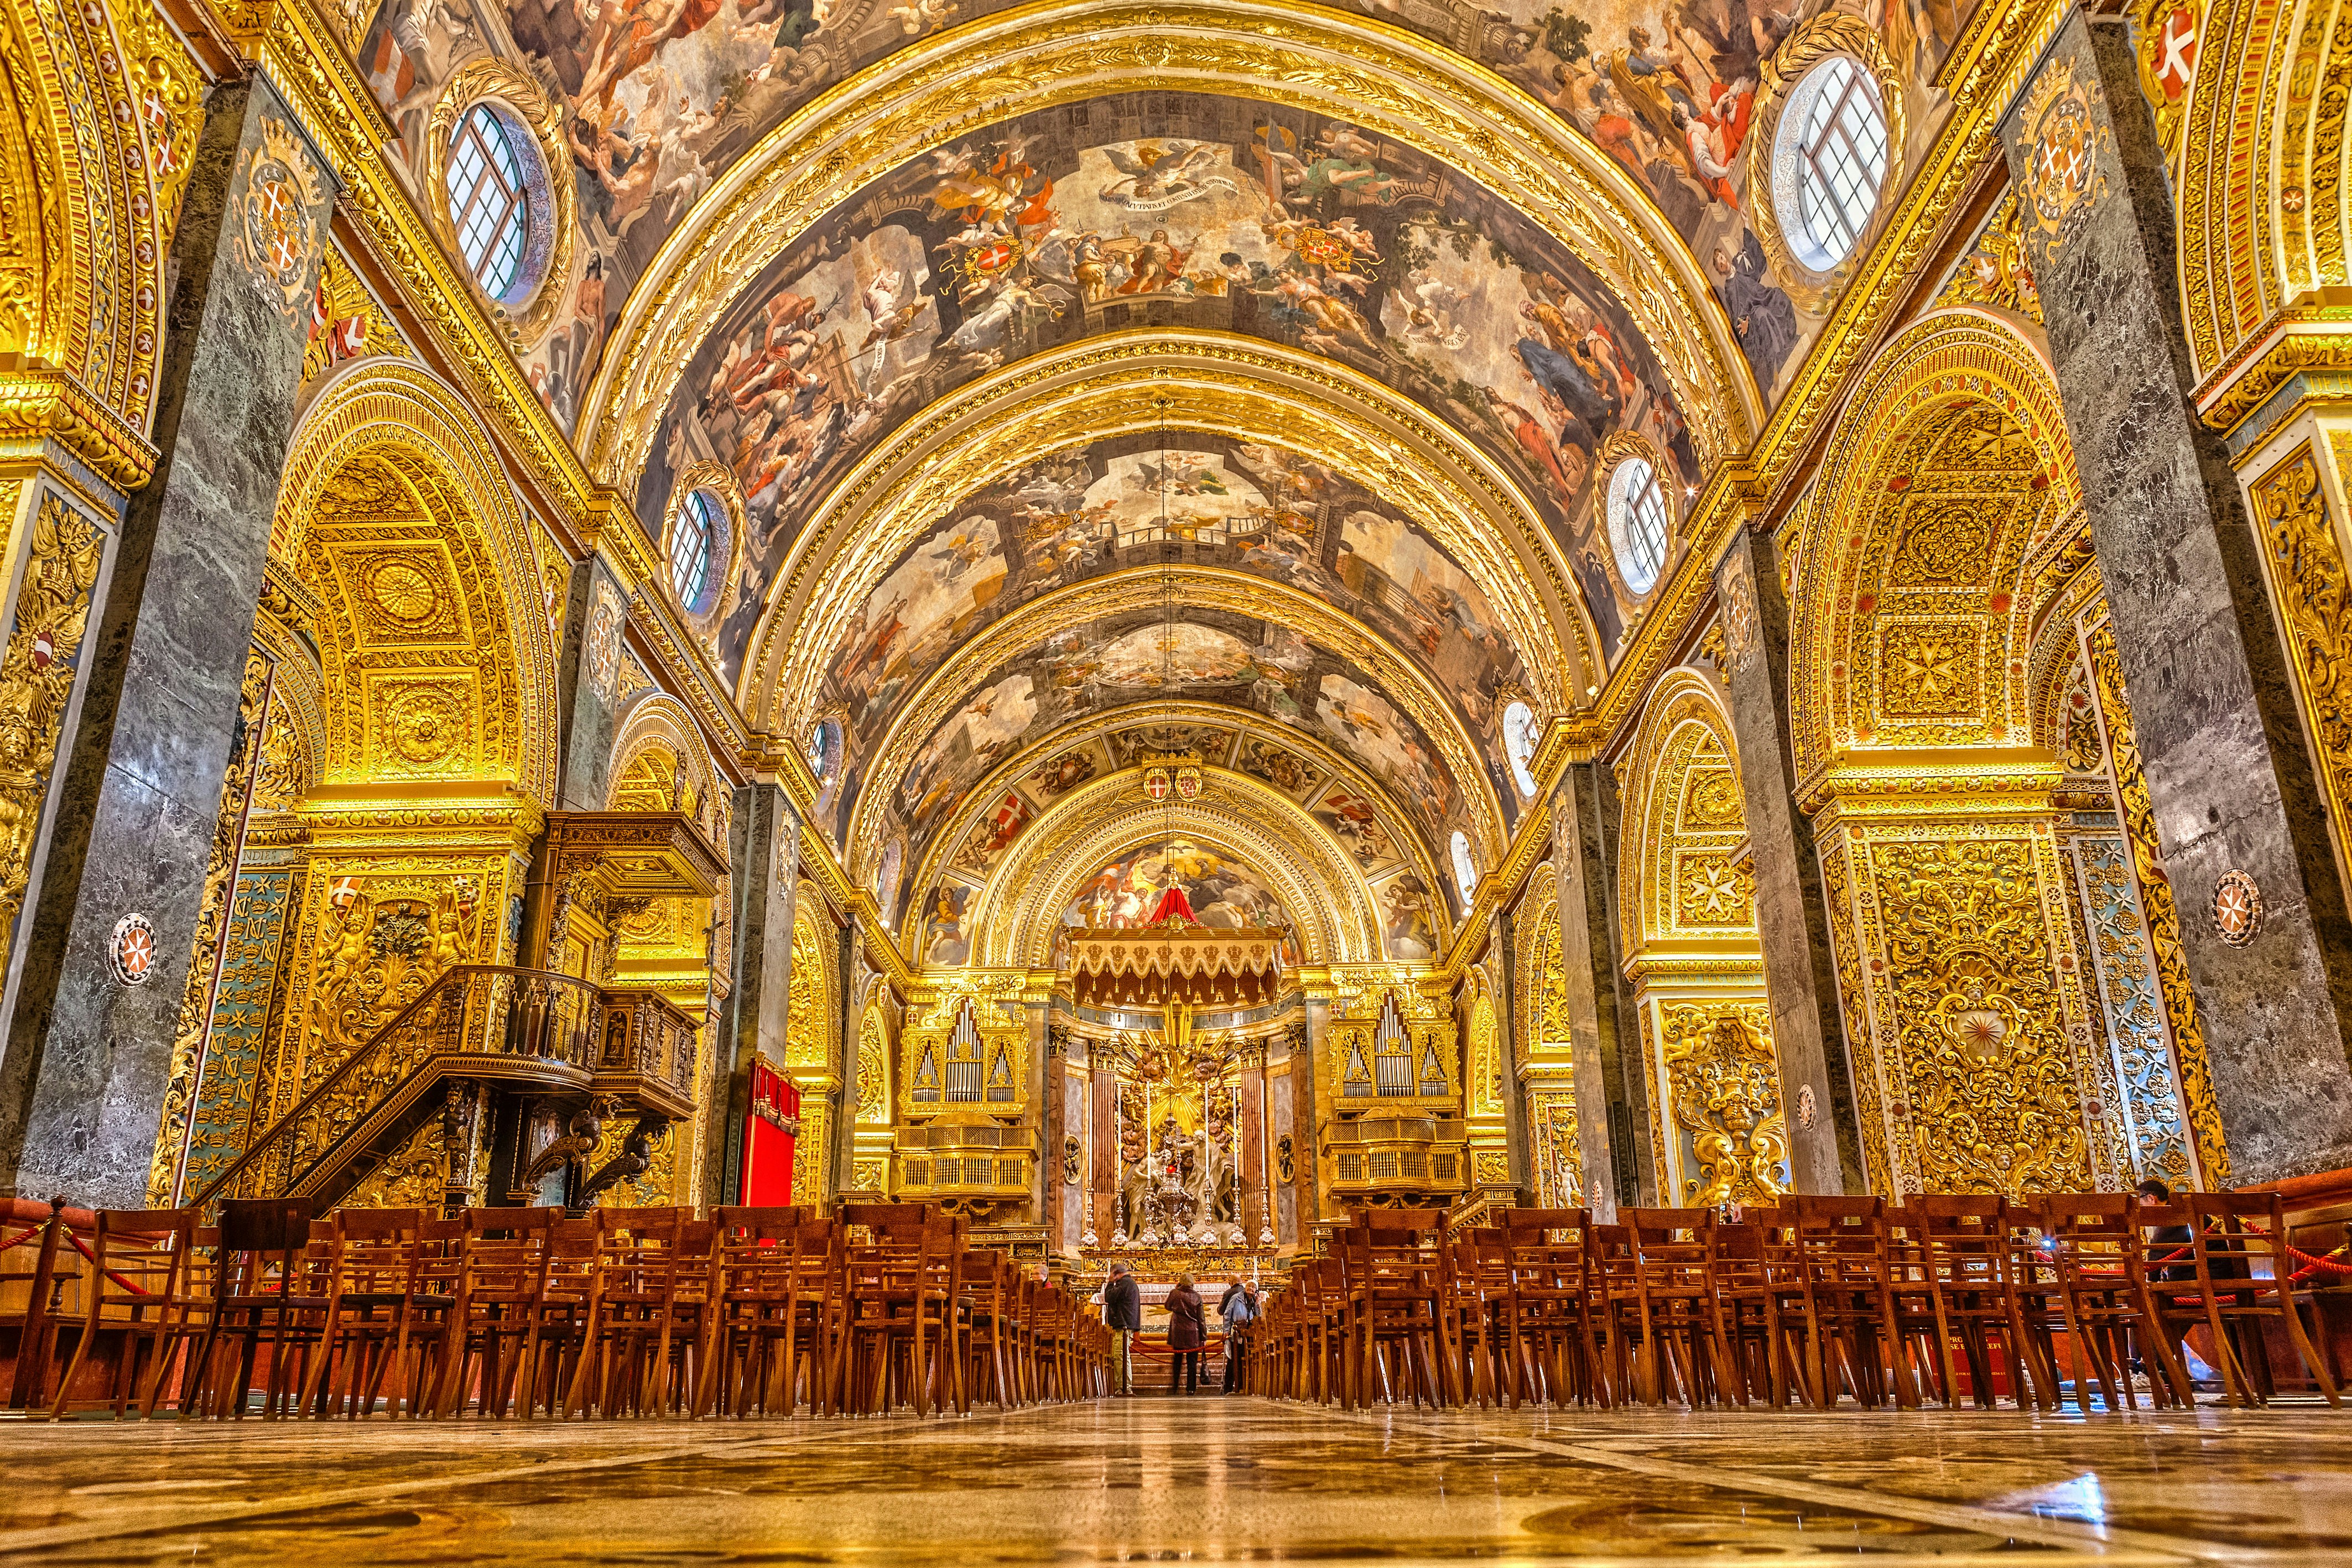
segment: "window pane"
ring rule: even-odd
[[[528,235],[528,197],[524,172],[505,127],[488,105],[477,105],[466,115],[451,144],[446,181],[449,214],[467,266],[483,290],[494,298],[504,298],[514,287],[520,274]]]

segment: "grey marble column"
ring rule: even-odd
[[[733,987],[716,1014],[716,1055],[726,1066],[728,1091],[723,1105],[724,1123],[714,1143],[724,1156],[707,1165],[705,1207],[739,1202],[751,1063],[759,1056],[781,1072],[785,1058],[791,982],[791,954],[799,857],[799,823],[793,806],[779,786],[754,782],[734,791],[728,847],[730,873]]]
[[[558,653],[559,758],[556,806],[568,810],[602,810],[607,804],[620,685],[618,678],[628,597],[608,566],[597,556],[573,565],[569,578],[562,647]]]
[[[1518,1071],[1523,1064],[1519,1045],[1518,1013],[1523,1001],[1514,989],[1517,973],[1517,924],[1509,910],[1496,913],[1494,939],[1499,951],[1502,982],[1495,991],[1499,1036],[1498,1046],[1503,1062],[1505,1134],[1509,1179],[1518,1190],[1520,1202],[1528,1202],[1536,1190],[1525,1091]]]
[[[2270,612],[2259,549],[2220,436],[2197,419],[2189,401],[2194,385],[2176,280],[2174,224],[2160,149],[2123,20],[2070,15],[2001,129],[2095,543],[2164,865],[2179,900],[2182,945],[2201,1014],[2235,1185],[2352,1166],[2352,924],[2330,848],[2323,795],[2298,718],[2284,648]],[[2233,870],[2254,880],[2263,910],[2250,940],[2233,944],[2211,914],[2216,886]]]
[[[0,1187],[100,1207],[142,1206],[225,774],[238,719],[240,684],[292,426],[302,351],[337,182],[260,76],[212,92],[174,238],[153,435],[162,457],[148,485],[130,500],[115,560],[89,638],[90,669],[43,864],[40,892],[0,1070]],[[152,959],[127,984],[109,963],[128,916],[151,932]]]
[[[1564,974],[1575,1074],[1578,1137],[1587,1207],[1601,1219],[1612,1222],[1620,1204],[1645,1204],[1654,1197],[1656,1180],[1641,1151],[1646,1145],[1647,1081],[1642,1067],[1638,1024],[1621,977],[1615,938],[1613,856],[1618,803],[1602,768],[1582,763],[1566,769],[1553,808],[1553,842]]]
[[[1742,528],[1717,569],[1717,586],[1725,631],[1725,668],[1753,869],[1756,917],[1761,946],[1794,1191],[1816,1194],[1863,1193],[1866,1187],[1827,915],[1810,819],[1797,809],[1789,710],[1790,611],[1769,534]]]

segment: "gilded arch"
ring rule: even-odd
[[[320,760],[325,773],[357,767],[366,756],[390,757],[394,772],[425,768],[457,778],[467,765],[507,772],[540,800],[551,798],[555,761],[553,654],[529,525],[478,420],[446,385],[414,362],[382,357],[354,361],[322,384],[294,434],[271,537],[270,558],[278,571],[310,583],[347,626],[368,628],[373,667],[433,672],[366,680],[352,697],[337,695],[348,671],[327,670],[328,755]],[[442,747],[442,727],[472,722],[475,756],[463,758],[464,737]],[[391,689],[404,681],[420,694],[405,711]],[[453,685],[468,688],[470,705],[449,695]]]
[[[884,834],[885,819],[920,745],[940,731],[985,677],[1011,656],[1056,635],[1069,634],[1112,617],[1154,612],[1173,599],[1192,612],[1215,611],[1256,617],[1294,631],[1313,646],[1337,653],[1369,674],[1384,694],[1428,737],[1462,806],[1483,864],[1497,861],[1507,838],[1492,776],[1451,705],[1423,673],[1352,620],[1299,590],[1223,569],[1147,568],[1127,570],[1043,595],[992,626],[942,664],[898,713],[877,752],[879,759],[854,807],[847,845],[854,863],[871,864]]]
[[[761,262],[781,251],[840,199],[909,160],[971,132],[1051,105],[1135,90],[1190,90],[1242,97],[1346,119],[1458,169],[1485,188],[1513,196],[1605,282],[1657,350],[1686,412],[1704,469],[1745,445],[1761,422],[1761,401],[1730,336],[1728,324],[1688,250],[1622,169],[1528,96],[1483,69],[1397,28],[1279,0],[1207,8],[1139,5],[1071,6],[1048,1],[940,33],[876,63],[803,105],[723,176],[669,235],[625,308],[586,402],[579,447],[603,480],[632,488],[677,372]]]
[[[1555,714],[1577,706],[1602,660],[1560,546],[1511,475],[1457,432],[1391,389],[1337,361],[1234,334],[1144,329],[1107,334],[1027,359],[943,397],[866,455],[817,506],[774,585],[744,662],[739,692],[748,713],[767,713],[776,728],[797,735],[814,715],[823,663],[892,561],[962,499],[992,479],[1051,452],[1121,434],[1213,432],[1252,440],[1276,431],[1294,450],[1357,477],[1406,512],[1470,570],[1528,657],[1540,707]]]
[[[1621,842],[1639,847],[1621,861],[1621,917],[1651,1084],[1652,1129],[1661,1191],[1685,1206],[1775,1201],[1789,1189],[1787,1134],[1754,914],[1752,881],[1733,858],[1746,832],[1735,746],[1719,694],[1702,674],[1686,667],[1671,673],[1653,692],[1633,743]]]
[[[1344,849],[1298,805],[1250,777],[1219,768],[1204,769],[1202,792],[1195,801],[1171,805],[1149,801],[1140,789],[1141,769],[1130,768],[1076,789],[1019,842],[972,900],[964,929],[977,933],[972,962],[980,967],[1043,968],[1050,964],[1058,919],[1097,869],[1129,852],[1155,845],[1167,834],[1225,850],[1262,874],[1295,925],[1307,964],[1377,962],[1381,957],[1381,927],[1370,889]]]
[[[0,354],[22,354],[37,368],[8,372],[0,428],[14,428],[20,418],[50,424],[108,479],[127,491],[144,480],[155,457],[144,440],[156,396],[154,371],[163,329],[163,270],[202,122],[203,85],[194,62],[168,24],[149,6],[76,6],[47,0],[9,0],[0,7]]]
[[[1792,617],[1792,667],[1806,672],[1791,695],[1800,789],[1812,791],[1832,765],[1867,765],[1872,754],[1990,745],[2014,751],[2032,745],[2028,671],[2036,611],[2027,567],[2035,545],[2081,507],[2080,486],[2053,380],[2038,350],[2008,326],[1971,310],[1927,316],[1889,343],[1864,377],[1824,458],[1798,551],[1815,566],[1800,580]]]

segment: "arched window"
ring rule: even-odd
[[[1527,702],[1515,700],[1505,706],[1502,720],[1502,731],[1506,752],[1515,786],[1522,797],[1532,797],[1538,788],[1530,768],[1538,743],[1536,719],[1533,710]]]
[[[672,586],[682,606],[691,612],[704,608],[717,527],[713,513],[715,505],[704,490],[689,490],[673,524],[667,554]]]
[[[544,175],[533,179],[540,162],[538,149],[488,103],[478,103],[466,113],[451,142],[446,175],[449,218],[467,268],[485,293],[504,303],[516,303],[536,280],[524,277],[524,265],[531,236],[533,186],[544,184]]]
[[[1816,271],[1828,271],[1854,252],[1874,213],[1887,171],[1889,152],[1887,124],[1879,85],[1873,74],[1850,56],[1835,55],[1824,60],[1801,80],[1781,120],[1774,160],[1774,202],[1785,221],[1793,201],[1795,223],[1783,222],[1798,261]]]
[[[1622,577],[1628,590],[1636,594],[1645,593],[1654,585],[1665,561],[1670,526],[1664,499],[1653,465],[1645,457],[1634,456],[1622,462],[1612,476],[1607,504],[1608,526]]]
[[[827,721],[820,720],[812,725],[805,742],[805,758],[813,777],[821,784],[827,780],[833,756],[832,737]]]
[[[1453,867],[1459,891],[1465,906],[1472,900],[1479,880],[1479,873],[1472,853],[1470,842],[1465,832],[1456,830],[1452,836],[1451,846]]]

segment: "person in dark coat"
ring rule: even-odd
[[[1203,1304],[1192,1275],[1182,1273],[1164,1301],[1170,1317],[1169,1343],[1172,1354],[1171,1392],[1194,1393],[1198,1390],[1202,1347],[1205,1343],[1205,1324]]]
[[[1114,1335],[1114,1395],[1129,1397],[1133,1394],[1131,1352],[1132,1337],[1142,1326],[1139,1286],[1125,1262],[1113,1262],[1103,1293],[1104,1322]]]
[[[1227,1395],[1244,1390],[1246,1372],[1244,1360],[1251,1338],[1250,1330],[1258,1316],[1258,1301],[1255,1287],[1235,1274],[1222,1298],[1219,1310],[1225,1336],[1225,1363],[1223,1391]]]

